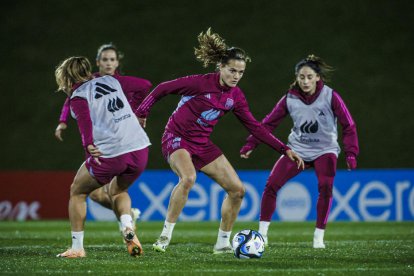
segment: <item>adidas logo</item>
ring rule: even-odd
[[[206,98],[211,99],[211,94],[209,93],[204,95]]]
[[[94,97],[96,99],[98,99],[105,95],[107,95],[111,92],[116,92],[117,90],[105,84],[97,82],[96,85],[95,91],[96,93]]]
[[[324,111],[320,111],[319,115],[317,116],[324,116],[326,115],[322,112]]]
[[[117,99],[110,99],[107,107],[108,111],[112,112],[112,113],[121,109],[124,107],[122,100],[117,97],[115,98]]]

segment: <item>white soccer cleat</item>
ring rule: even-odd
[[[134,225],[136,222],[140,217],[141,211],[137,208],[131,208],[131,215]]]
[[[263,235],[262,233],[262,236],[264,240],[264,246],[267,247],[268,247],[269,243],[268,245],[268,236],[267,235]]]
[[[133,225],[133,230],[136,231],[136,221],[139,219],[141,212],[138,208],[131,208],[131,214]]]
[[[170,242],[170,240],[165,236],[160,236],[157,240],[153,245],[153,250],[155,251],[164,253]]]
[[[318,249],[323,249],[325,248],[324,239],[324,234],[325,230],[323,229],[316,228],[314,233],[313,244],[313,248]]]
[[[324,240],[315,239],[314,237],[313,244],[313,248],[318,249],[325,249],[325,245],[323,241]]]
[[[218,254],[222,254],[233,253],[233,248],[229,245],[222,247],[218,247],[217,244],[216,244],[213,249],[213,254],[217,255]]]

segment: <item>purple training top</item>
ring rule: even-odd
[[[131,107],[134,111],[138,107],[148,94],[152,86],[151,82],[145,79],[140,78],[131,76],[123,76],[116,73],[112,76],[119,81]],[[59,119],[59,123],[67,123],[69,117],[70,109],[70,102],[68,97],[62,107],[61,113]],[[100,77],[100,73],[94,73],[93,76],[96,77]]]
[[[165,82],[158,85],[142,103],[139,107],[136,113],[138,117],[145,118],[147,117],[152,106],[163,97],[169,94],[178,94],[182,96],[177,108],[170,117],[165,130],[196,144],[202,145],[208,143],[210,134],[220,118],[230,111],[232,111],[247,130],[261,141],[267,144],[279,152],[284,154],[288,147],[276,138],[263,126],[254,118],[250,111],[243,92],[238,86],[233,88],[221,86],[219,82],[219,73],[211,73],[209,74],[188,76]]]

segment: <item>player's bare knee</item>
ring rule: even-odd
[[[246,191],[244,186],[243,185],[239,185],[241,186],[238,186],[234,189],[228,191],[228,196],[233,199],[242,200],[244,198],[245,194]]]
[[[94,190],[92,193],[89,194],[89,198],[94,201],[97,202],[101,201],[100,200],[100,196],[99,193],[100,193],[99,189]]]
[[[245,187],[242,185],[240,188],[239,192],[239,196],[242,200],[244,198],[246,191]]]
[[[122,193],[126,191],[123,190],[118,188],[113,188],[109,190],[108,192],[108,196],[113,202],[114,198],[115,198]]]
[[[72,184],[70,190],[70,198],[84,198],[86,201],[87,194],[81,192],[81,190],[78,185],[76,185]]]
[[[196,175],[187,175],[189,176],[185,176],[181,177],[180,181],[180,185],[182,185],[183,189],[187,191],[191,190],[192,186],[193,187],[196,180]]]
[[[73,182],[70,187],[70,196],[72,197],[78,195],[79,195],[79,190],[80,192],[79,185],[75,182]]]

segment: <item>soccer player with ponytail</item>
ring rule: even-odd
[[[154,250],[164,252],[169,244],[171,239],[174,226],[188,198],[188,195],[196,180],[196,171],[201,171],[218,183],[228,193],[221,207],[221,220],[217,242],[213,250],[213,254],[231,253],[230,237],[233,225],[237,217],[245,193],[245,189],[235,170],[219,148],[210,139],[210,135],[220,118],[229,112],[234,113],[241,123],[258,139],[285,156],[296,167],[303,167],[303,160],[276,138],[254,118],[250,111],[243,92],[237,85],[243,76],[247,63],[250,59],[242,48],[228,47],[220,36],[209,29],[198,36],[199,47],[195,49],[196,58],[206,67],[210,64],[217,66],[217,72],[201,75],[194,75],[180,78],[159,84],[142,103],[138,109],[137,114],[142,125],[145,126],[151,107],[163,97],[169,94],[177,94],[182,96],[177,108],[170,117],[165,129],[162,139],[162,150],[165,158],[179,178],[179,182],[172,191],[163,230],[158,240],[153,245]]]
[[[294,125],[288,138],[288,146],[297,153],[305,162],[306,168],[313,167],[317,176],[319,196],[317,203],[317,220],[313,243],[313,248],[325,248],[324,239],[324,233],[332,201],[332,194],[334,178],[336,173],[337,158],[340,152],[340,148],[337,141],[337,120],[341,124],[344,148],[348,170],[356,169],[356,158],[359,152],[357,133],[355,123],[344,102],[336,91],[326,85],[327,75],[333,69],[320,58],[313,55],[310,55],[296,64],[295,69],[296,78],[288,91],[278,102],[272,111],[262,121],[263,125],[272,132],[288,114],[291,117]],[[262,196],[259,231],[263,236],[267,245],[268,241],[267,234],[271,218],[276,208],[276,200],[277,192],[292,178],[302,171],[292,164],[288,158],[282,156],[275,164],[268,179]],[[251,153],[261,142],[252,136],[248,136],[247,142],[240,151],[241,158],[248,158]]]
[[[82,140],[83,146],[87,154],[86,160],[80,167],[70,188],[69,215],[71,226],[72,248],[56,256],[67,258],[77,258],[87,256],[83,246],[84,226],[86,215],[86,197],[109,182],[107,192],[111,206],[121,223],[123,237],[127,245],[128,251],[132,256],[138,256],[143,254],[142,247],[136,235],[131,215],[131,200],[127,191],[130,186],[142,173],[146,166],[148,158],[148,148],[151,143],[129,104],[130,96],[124,92],[124,85],[114,76],[106,76],[93,78],[90,62],[84,57],[70,57],[62,62],[55,71],[55,75],[59,90],[64,92],[70,99],[70,110],[78,125]]]
[[[95,78],[101,77],[107,75],[112,76],[118,80],[122,85],[124,92],[127,96],[128,102],[132,109],[136,109],[148,94],[152,85],[150,81],[138,77],[121,75],[120,72],[121,61],[124,57],[123,53],[112,43],[100,45],[97,51],[96,60],[96,65],[99,70],[91,75]],[[55,136],[59,141],[63,142],[63,132],[67,129],[70,110],[70,97],[67,97],[60,114],[59,123],[55,131]],[[89,198],[107,209],[113,209],[108,195],[108,188],[109,184],[108,184],[89,193]],[[131,208],[131,214],[133,218],[134,225],[140,214],[140,210],[137,208]],[[122,226],[118,216],[118,221],[121,232],[122,230]]]
[[[124,57],[124,54],[118,50],[117,46],[111,43],[100,45],[97,51],[96,60],[96,65],[98,69],[98,72],[93,73],[93,77],[99,77],[107,75],[114,76],[120,81],[122,81],[125,90],[124,92],[129,95],[129,102],[132,108],[136,109],[148,94],[152,86],[151,82],[145,79],[133,76],[127,76],[120,74],[121,61]],[[67,129],[70,110],[69,97],[68,97],[62,106],[61,113],[59,117],[59,123],[55,131],[55,136],[59,141],[63,142],[63,132]]]

